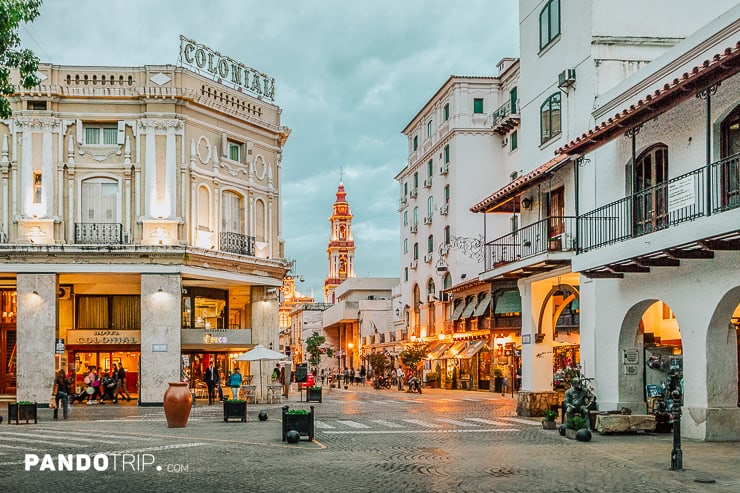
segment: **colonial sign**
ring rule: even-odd
[[[108,344],[115,345],[140,344],[140,330],[70,330],[67,335],[71,341],[70,344],[81,345],[91,345]]]
[[[245,91],[260,98],[264,97],[273,102],[275,90],[275,79],[267,75],[219,53],[204,45],[180,35],[180,63],[200,73],[208,73],[212,79],[219,83],[232,87],[238,91]]]

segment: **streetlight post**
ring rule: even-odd
[[[681,436],[681,395],[680,390],[677,389],[672,392],[673,402],[673,448],[671,454],[671,470],[676,471],[683,470],[682,463]]]

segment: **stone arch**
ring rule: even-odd
[[[645,412],[644,377],[641,369],[645,362],[643,361],[644,345],[641,328],[642,318],[647,309],[659,300],[655,299],[646,299],[638,302],[628,309],[622,321],[619,337],[619,348],[613,355],[617,360],[617,368],[621,368],[623,355],[625,350],[638,349],[639,366],[637,375],[628,375],[622,371],[618,372],[618,400],[621,405],[640,412]]]
[[[564,301],[557,311],[553,313],[553,320],[556,322],[562,311],[572,300],[580,298],[579,290],[575,287],[568,284],[558,284],[553,286],[543,300],[540,309],[537,326],[537,332],[535,336],[537,342],[541,342],[544,338],[544,334],[542,328],[542,324],[546,308],[552,296],[561,291],[565,291],[571,294],[564,300]]]
[[[706,376],[707,402],[707,408],[735,408],[738,404],[738,371],[737,330],[731,321],[734,312],[740,302],[740,286],[731,289],[719,300],[710,320],[706,335],[706,350],[707,370]]]

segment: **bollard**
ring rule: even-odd
[[[673,448],[671,454],[671,470],[676,471],[683,470],[682,463],[681,436],[681,396],[679,390],[675,390],[672,392],[673,402]]]

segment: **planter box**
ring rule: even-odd
[[[8,403],[8,410],[9,414],[8,421],[9,425],[14,419],[18,425],[23,419],[27,425],[32,419],[34,424],[37,424],[37,403],[32,403],[25,404],[15,403]]]
[[[227,400],[223,402],[224,422],[228,422],[230,418],[239,418],[242,422],[246,422],[247,418],[247,405],[246,401],[241,401],[231,402]]]
[[[542,425],[543,429],[552,430],[553,430],[557,429],[557,425],[555,421],[553,420],[550,421],[542,419]]]
[[[322,403],[322,387],[306,387],[306,402],[317,402]]]
[[[289,431],[294,430],[300,434],[301,439],[306,438],[310,441],[314,441],[314,406],[310,406],[310,412],[306,414],[288,414],[289,408],[287,405],[282,408],[282,441],[287,442],[286,436]]]

